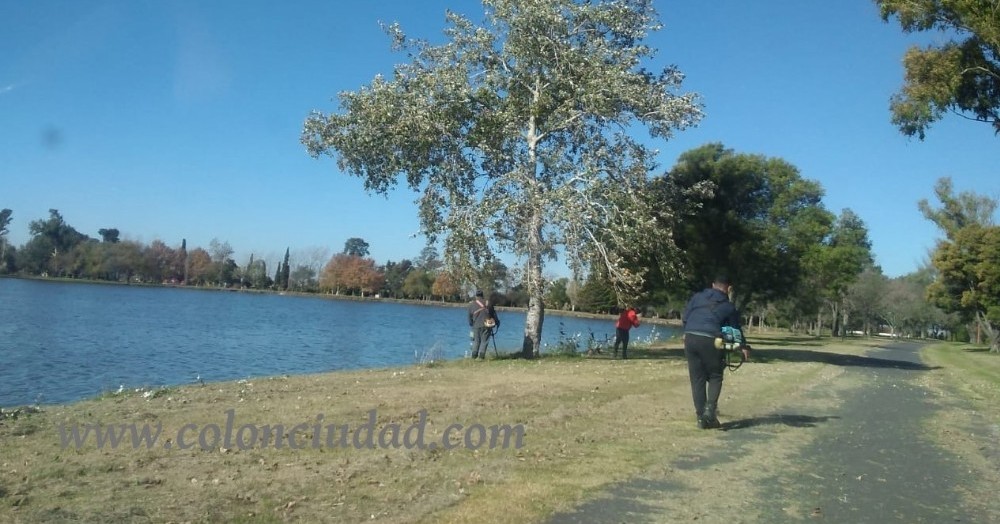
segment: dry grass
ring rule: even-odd
[[[608,484],[653,471],[716,438],[695,428],[686,369],[680,349],[675,343],[646,350],[636,349],[629,361],[594,359],[493,360],[483,363],[451,362],[440,365],[275,378],[182,387],[149,395],[133,392],[49,408],[43,412],[0,421],[0,521],[267,522],[301,521],[466,522],[531,522],[572,507]],[[397,423],[404,430],[428,410],[426,442],[438,441],[449,424],[522,425],[526,429],[522,449],[312,449],[273,449],[214,448],[164,449],[163,442],[187,424],[224,426],[229,409],[235,410],[235,428],[245,424],[306,424],[296,440],[308,442],[320,413],[324,424],[362,425],[372,409],[378,414],[376,432]],[[833,379],[839,371],[817,359],[768,359],[768,347],[861,352],[859,345],[815,346],[809,339],[753,339],[762,361],[727,376],[721,404],[723,417],[765,415],[798,392]],[[60,449],[59,424],[162,424],[162,439],[152,448],[97,449],[92,439],[81,449]],[[799,432],[769,454],[749,453],[758,462],[731,469],[736,475],[767,468],[770,461],[805,444],[808,437]]]
[[[988,517],[993,522],[1000,522],[1000,510],[995,499],[996,488],[1000,483],[1000,356],[969,344],[936,344],[925,349],[922,354],[929,365],[941,367],[928,376],[924,383],[934,393],[936,401],[941,407],[927,423],[928,432],[940,445],[962,459],[969,472],[968,478],[979,481],[961,486],[965,505]]]

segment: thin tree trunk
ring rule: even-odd
[[[1000,352],[1000,332],[994,328],[985,314],[978,310],[976,313],[977,335],[978,339],[980,332],[985,332],[990,349],[991,352]],[[982,343],[977,341],[977,344]]]
[[[538,167],[537,148],[539,137],[535,115],[530,115],[528,122],[528,127],[526,135],[528,158],[525,186],[527,191],[530,213],[527,231],[527,287],[529,298],[522,348],[522,357],[529,360],[539,355],[544,313],[542,271],[542,257],[543,243],[542,238],[543,208],[535,199]],[[539,103],[542,87],[541,77],[536,75],[533,88],[533,104]]]
[[[528,247],[529,253],[527,263],[527,270],[529,302],[526,319],[521,357],[529,359],[539,356],[541,337],[544,315],[542,268],[541,209],[535,209],[532,213]]]

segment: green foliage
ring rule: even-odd
[[[62,276],[67,275],[68,253],[76,246],[90,239],[67,224],[61,214],[56,209],[49,209],[50,217],[46,220],[34,220],[29,225],[29,230],[33,237],[18,252],[18,266],[36,274],[49,273],[55,276]]]
[[[444,257],[458,277],[472,282],[476,269],[495,259],[495,251],[511,252],[526,261],[525,281],[531,301],[525,332],[524,356],[537,353],[543,315],[543,261],[561,245],[573,266],[602,265],[618,291],[640,286],[643,275],[624,268],[629,253],[657,238],[669,248],[669,237],[656,228],[648,203],[639,197],[651,165],[652,151],[622,130],[644,128],[654,137],[664,138],[700,120],[701,112],[695,95],[677,93],[683,76],[672,66],[655,73],[649,70],[654,51],[642,43],[649,31],[660,29],[650,0],[577,2],[573,1],[485,0],[485,21],[480,27],[455,12],[447,15],[446,43],[435,46],[423,40],[410,40],[396,24],[386,28],[395,49],[408,51],[409,62],[397,65],[390,79],[379,76],[357,91],[340,93],[340,113],[312,113],[305,123],[301,140],[311,155],[335,155],[341,171],[362,178],[368,191],[384,195],[401,180],[419,194],[421,229],[431,241],[444,238]]]
[[[3,208],[5,209],[0,210],[0,236],[4,236],[9,233],[9,225],[12,220],[12,210],[8,208]]]
[[[552,356],[578,358],[582,356],[581,349],[583,335],[580,333],[568,333],[565,328],[564,324],[560,321],[558,330],[559,336],[558,341],[548,349],[547,353]]]
[[[559,309],[567,309],[570,305],[570,299],[567,292],[567,287],[569,282],[568,278],[563,277],[550,282],[545,298],[545,303],[552,307]]]
[[[401,297],[405,295],[403,287],[406,279],[409,273],[413,268],[413,264],[409,259],[404,259],[399,262],[388,261],[381,269],[384,276],[384,295],[388,297]]]
[[[0,211],[0,273],[6,273],[11,272],[14,268],[14,249],[8,246],[7,235],[9,232],[9,226],[12,221],[12,209],[5,208]]]
[[[967,192],[954,195],[950,179],[940,179],[934,189],[941,203],[941,208],[933,209],[925,200],[919,203],[924,216],[939,226],[947,238],[939,243],[932,256],[932,262],[938,276],[928,288],[928,298],[943,311],[957,313],[967,320],[975,320],[988,337],[992,351],[1000,351],[1000,228],[993,225],[992,216],[997,207],[997,200]]]
[[[608,281],[607,278],[602,276],[598,273],[594,272],[588,278],[580,290],[577,300],[577,305],[581,311],[600,313],[608,313],[612,311],[619,305],[617,296],[614,289]]]
[[[940,243],[934,254],[932,262],[938,271],[938,278],[928,289],[928,298],[945,311],[962,313],[968,318],[977,320],[990,337],[992,349],[997,350],[997,332],[1000,328],[1000,227],[972,225],[959,230],[952,240]]]
[[[101,228],[98,232],[101,237],[103,242],[111,243],[115,243],[119,242],[119,237],[120,233],[118,229],[112,228]]]
[[[921,199],[918,203],[918,207],[923,216],[939,227],[948,239],[953,239],[964,228],[971,225],[992,225],[992,218],[998,206],[997,199],[979,195],[973,192],[965,191],[955,194],[951,177],[944,177],[937,180],[934,189],[935,194],[940,203],[940,207],[936,209],[931,206],[927,199]]]
[[[367,257],[369,253],[369,243],[364,240],[363,238],[353,237],[346,241],[343,253],[348,255],[360,257]]]
[[[279,272],[276,278],[276,284],[280,290],[286,290],[289,288],[290,272],[290,267],[289,263],[290,257],[290,248],[286,248],[286,252],[282,263],[279,269]]]
[[[409,298],[417,298],[426,300],[431,296],[432,288],[435,278],[435,274],[423,268],[416,268],[408,272],[404,280],[402,289],[405,296]]]
[[[318,283],[316,280],[316,271],[309,266],[301,265],[297,265],[295,269],[290,272],[289,277],[289,288],[298,291],[316,291]]]
[[[834,217],[821,205],[822,189],[817,182],[803,179],[796,168],[782,159],[746,154],[738,154],[714,142],[683,153],[673,168],[654,183],[651,195],[657,208],[684,209],[674,228],[674,240],[683,252],[683,271],[662,272],[661,286],[668,290],[668,296],[686,296],[693,290],[704,287],[720,272],[727,273],[733,279],[740,303],[764,302],[789,296],[799,286],[803,273],[802,261],[805,254],[829,234]],[[684,195],[683,202],[670,201],[671,196]]]
[[[971,115],[972,119],[988,123],[1000,134],[1000,26],[996,0],[877,0],[884,21],[896,16],[905,33],[936,30],[948,33],[954,38],[925,48],[911,47],[904,56],[905,82],[900,92],[893,96],[890,105],[893,123],[907,136],[917,136],[922,140],[931,124],[950,111]]]

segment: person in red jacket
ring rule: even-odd
[[[614,344],[614,357],[617,358],[619,344],[621,344],[622,350],[622,358],[627,360],[627,349],[629,341],[629,332],[631,328],[640,326],[639,318],[634,308],[630,306],[624,309],[620,314],[618,319],[615,324],[616,330],[616,338]]]

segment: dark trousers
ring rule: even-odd
[[[489,339],[492,334],[492,329],[487,327],[475,327],[473,330],[473,341],[471,358],[485,358],[488,349]]]
[[[627,358],[627,349],[629,341],[629,329],[623,328],[616,328],[616,338],[614,344],[614,355],[617,356],[619,344],[621,344],[622,348],[622,354],[623,358]]]
[[[716,407],[721,392],[724,367],[724,355],[721,350],[715,348],[714,337],[709,337],[687,333],[684,337],[684,349],[687,360],[693,400],[696,413],[699,418],[705,413],[706,404]]]

